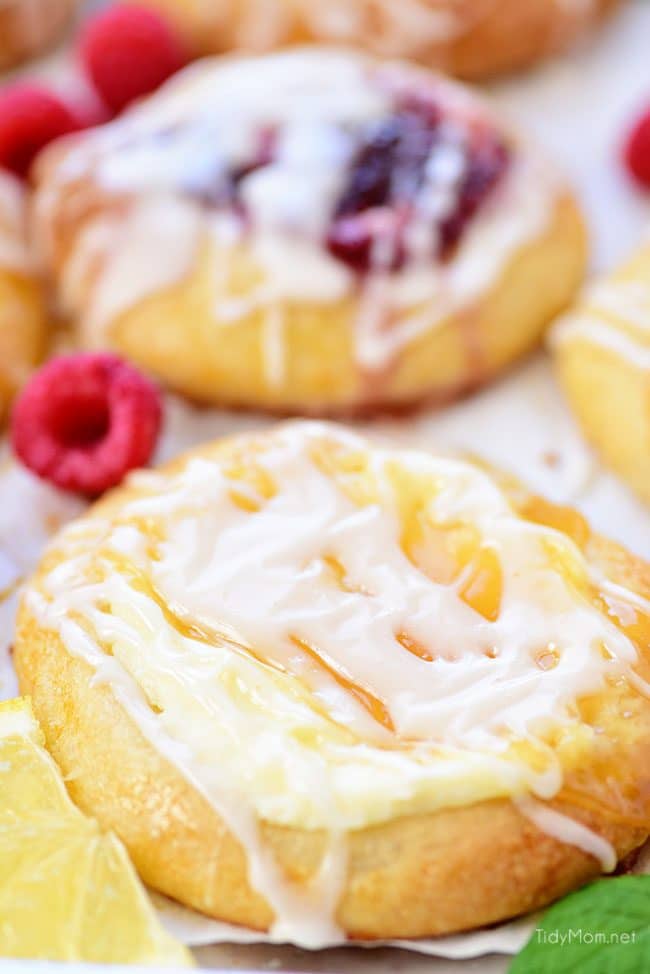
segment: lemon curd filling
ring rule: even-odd
[[[519,512],[516,499],[475,465],[416,452],[381,449],[331,424],[297,422],[260,437],[246,436],[216,444],[162,471],[135,476],[125,503],[104,502],[90,515],[65,529],[50,549],[42,582],[26,596],[43,625],[59,631],[69,651],[92,663],[97,681],[107,681],[150,739],[220,807],[226,802],[270,822],[338,831],[357,828],[405,814],[467,804],[490,797],[555,796],[570,778],[574,794],[602,800],[571,772],[599,733],[605,699],[633,697],[646,689],[640,657],[650,638],[650,610],[645,600],[594,575],[581,548],[588,542],[588,527],[576,513],[529,499]]]

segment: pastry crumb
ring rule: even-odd
[[[558,468],[561,464],[562,460],[561,454],[557,451],[553,450],[546,450],[542,455],[542,460],[546,466],[552,469]]]

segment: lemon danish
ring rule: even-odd
[[[271,932],[276,937],[316,947],[342,936],[377,938],[419,937],[473,928],[537,908],[617,864],[649,831],[647,752],[650,741],[650,566],[592,532],[580,514],[550,504],[468,462],[373,444],[339,426],[302,421],[209,444],[154,472],[140,472],[58,535],[23,596],[15,654],[21,689],[28,694],[75,802],[122,838],[146,883],[211,916]]]

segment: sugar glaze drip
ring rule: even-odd
[[[625,265],[617,272],[594,283],[588,287],[574,310],[561,317],[551,331],[550,344],[555,347],[582,340],[606,349],[636,369],[650,372],[650,285],[647,279],[648,267],[650,263],[650,249],[644,247]]]

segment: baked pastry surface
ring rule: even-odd
[[[650,503],[650,245],[646,244],[616,272],[590,286],[572,311],[562,318],[554,328],[551,337],[559,379],[585,435],[596,448],[605,462],[634,488],[646,502]]]
[[[116,348],[181,392],[200,401],[283,412],[350,414],[445,401],[485,382],[536,343],[549,319],[569,302],[583,274],[586,235],[575,202],[547,162],[494,118],[488,107],[463,88],[408,65],[371,62],[355,54],[312,48],[260,58],[231,58],[198,63],[112,125],[72,138],[45,154],[37,171],[36,234],[67,311],[81,319],[85,343]]]
[[[78,4],[78,0],[0,0],[0,70],[8,69],[22,61],[39,55],[58,40]]]
[[[472,80],[525,68],[542,58],[565,48],[617,6],[618,0],[485,0],[328,0],[327,4],[304,0],[214,0],[209,5],[196,0],[146,0],[147,4],[172,18],[196,53],[217,53],[233,49],[264,51],[289,44],[318,43],[347,44],[367,49],[375,55],[407,58]]]
[[[0,422],[5,419],[8,408],[15,393],[44,352],[46,340],[46,320],[41,288],[26,244],[26,220],[24,191],[18,181],[8,174],[0,172]]]
[[[22,692],[32,694],[34,709],[75,801],[122,837],[146,883],[207,914],[316,947],[343,932],[353,937],[413,937],[470,929],[537,908],[613,866],[649,833],[647,753],[649,738],[650,566],[591,532],[581,515],[537,498],[471,464],[415,451],[382,448],[334,425],[298,422],[205,445],[157,472],[137,475],[58,535],[23,597],[14,653]]]

